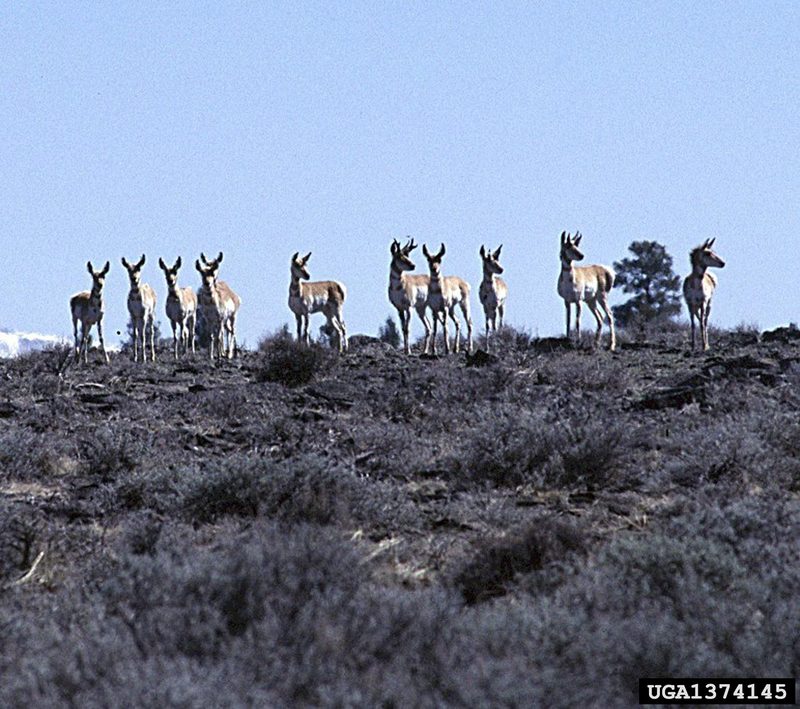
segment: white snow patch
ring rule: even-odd
[[[12,358],[20,355],[58,345],[69,344],[69,340],[67,338],[51,335],[27,332],[6,332],[0,331],[0,358]]]

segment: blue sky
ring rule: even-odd
[[[481,273],[478,246],[502,244],[510,295],[507,321],[546,336],[562,331],[563,306],[556,293],[559,232],[581,230],[588,262],[612,263],[637,239],[656,239],[667,246],[681,275],[688,271],[688,249],[711,235],[728,266],[722,271],[711,322],[729,327],[744,321],[770,327],[800,318],[790,282],[800,248],[800,3],[713,2],[567,3],[217,3],[4,3],[0,9],[0,241],[3,253],[0,286],[0,327],[70,334],[69,296],[90,284],[84,262],[113,262],[107,285],[106,331],[125,330],[127,279],[118,259],[147,253],[146,277],[160,294],[159,316],[165,332],[164,281],[156,260],[183,255],[182,282],[197,286],[200,280],[192,264],[199,253],[226,252],[220,275],[243,297],[239,334],[249,344],[292,317],[288,309],[288,262],[293,251],[312,251],[311,277],[344,281],[349,291],[345,312],[350,332],[374,333],[392,309],[386,297],[391,238],[412,235],[421,243],[448,244],[444,270],[472,281],[474,320],[483,323],[476,292]]]

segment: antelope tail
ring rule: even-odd
[[[608,267],[604,267],[607,275],[606,284],[606,289],[605,287],[606,292],[610,292],[613,288],[616,278],[616,274],[614,270]]]

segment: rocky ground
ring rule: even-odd
[[[324,347],[299,348],[279,334],[232,362],[212,364],[201,355],[175,363],[164,349],[157,363],[134,364],[122,353],[108,365],[73,366],[68,351],[57,349],[0,362],[0,704],[194,706],[254,704],[635,706],[638,676],[797,676],[800,672],[800,332],[787,328],[769,332],[714,332],[710,353],[691,354],[683,329],[624,339],[616,354],[505,330],[492,356],[408,357],[373,338],[353,337],[350,354],[340,357]]]

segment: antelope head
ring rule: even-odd
[[[122,257],[121,262],[128,272],[129,277],[132,288],[139,288],[141,275],[141,270],[146,260],[144,253],[136,264],[130,264],[125,257]]]
[[[417,246],[411,238],[405,246],[401,246],[399,242],[395,239],[392,244],[391,248],[391,252],[393,259],[392,265],[397,267],[401,271],[414,271],[415,265],[408,256]]]
[[[712,267],[723,268],[725,265],[725,261],[711,249],[715,241],[716,237],[711,239],[706,239],[702,244],[691,251],[690,254],[692,264],[705,268]]]
[[[299,252],[295,252],[292,257],[291,264],[291,275],[293,279],[298,280],[302,279],[306,280],[310,279],[310,274],[306,266],[306,265],[312,253],[310,252],[301,258]]]
[[[502,247],[502,243],[493,253],[489,250],[482,246],[481,245],[480,254],[483,261],[484,271],[493,274],[502,274],[504,270],[499,262],[499,258]]]
[[[95,271],[90,260],[87,263],[87,269],[93,280],[92,292],[97,294],[101,293],[103,288],[105,279],[110,268],[110,263],[108,260],[100,271]]]
[[[560,259],[564,262],[569,263],[573,261],[579,261],[584,258],[584,254],[579,248],[580,241],[582,240],[582,236],[578,231],[574,237],[563,231],[561,237]]]
[[[195,264],[196,270],[200,273],[203,285],[205,287],[209,290],[212,290],[215,284],[220,258],[212,262],[208,262],[202,254],[203,265],[200,260],[196,260]]]
[[[159,265],[165,275],[168,288],[171,292],[177,290],[177,275],[182,263],[181,257],[179,256],[174,264],[171,268],[166,265],[162,258],[159,258]]]
[[[441,263],[446,251],[444,244],[442,242],[439,252],[433,255],[428,251],[426,243],[423,246],[423,253],[428,262],[430,270],[432,276],[441,276]]]

